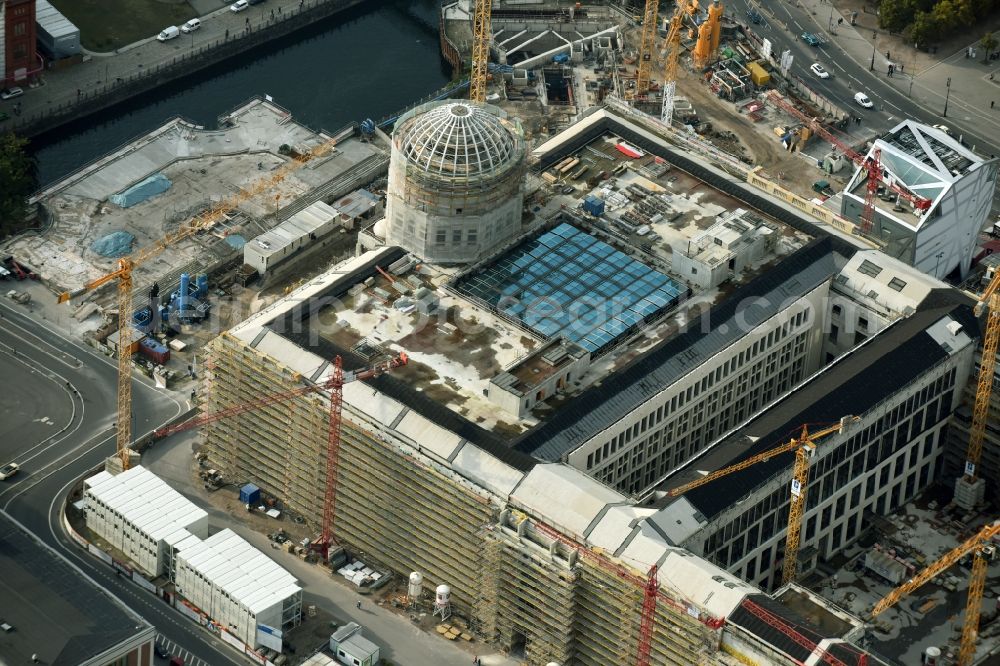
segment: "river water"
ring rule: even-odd
[[[276,102],[289,110],[297,121],[314,128],[333,131],[352,121],[384,117],[441,88],[450,80],[450,66],[441,58],[438,40],[438,0],[374,0],[360,7],[343,13],[140,96],[85,119],[64,126],[34,140],[32,148],[38,164],[39,186],[44,186],[117,147],[157,127],[170,118],[180,115],[206,127],[214,127],[218,117],[255,95],[270,94]]]

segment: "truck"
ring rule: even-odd
[[[7,292],[7,296],[12,300],[20,304],[26,304],[30,302],[31,298],[29,294],[12,289]]]

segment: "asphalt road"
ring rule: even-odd
[[[0,454],[22,465],[21,474],[0,484],[0,509],[54,549],[98,585],[109,591],[158,629],[162,641],[175,654],[186,657],[185,663],[195,666],[211,666],[241,663],[229,648],[158,599],[114,574],[113,570],[86,555],[64,535],[59,525],[60,509],[72,484],[87,470],[101,465],[106,457],[114,453],[115,387],[116,366],[106,357],[51,330],[49,326],[29,318],[23,308],[0,303],[0,368],[4,373],[4,389],[0,394],[0,413],[16,404],[18,387],[27,386],[42,404],[33,408],[37,413],[50,415],[58,432],[40,434],[29,419],[22,432],[6,436],[0,447]],[[184,407],[169,394],[136,380],[133,387],[134,410],[133,432],[140,436],[180,413]]]
[[[829,15],[821,11],[815,16],[805,9],[784,1],[768,3],[762,11],[756,0],[732,0],[726,4],[740,22],[749,23],[746,12],[750,5],[755,5],[763,18],[762,23],[749,26],[761,38],[770,40],[775,56],[788,49],[794,57],[791,72],[805,81],[808,86],[849,112],[862,117],[862,125],[850,131],[885,131],[906,117],[928,124],[946,124],[981,154],[1000,154],[1000,144],[974,124],[955,117],[942,118],[937,110],[922,108],[912,99],[887,82],[885,51],[875,53],[875,71],[869,71],[870,61],[860,63],[849,55],[844,46],[848,40],[858,38],[850,26],[834,26],[834,35],[823,36],[829,41],[813,48],[800,40],[803,32],[819,34],[829,29]],[[864,91],[875,104],[875,109],[865,110],[854,101],[854,94]],[[829,79],[820,79],[808,69],[813,62],[820,62],[832,75]],[[838,17],[834,14],[834,25]]]

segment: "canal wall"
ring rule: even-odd
[[[152,64],[140,71],[105,81],[103,85],[78,88],[75,99],[65,100],[35,112],[29,111],[0,126],[0,130],[13,131],[22,136],[34,137],[67,123],[94,115],[112,106],[148,92],[164,84],[233,58],[251,49],[287,35],[316,22],[362,4],[366,0],[303,0],[299,3],[283,7],[284,11],[269,20],[249,25],[245,29],[204,44],[195,49],[178,54],[168,61]],[[117,55],[109,56],[101,61],[127,57],[127,47]],[[31,92],[44,94],[44,87]]]

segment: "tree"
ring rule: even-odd
[[[880,27],[891,32],[900,32],[912,22],[915,10],[914,4],[909,0],[881,0],[879,8],[879,23]]]
[[[28,141],[8,132],[0,135],[0,240],[25,228],[25,218],[27,211],[27,198],[35,188],[35,173],[33,160],[25,152]]]
[[[983,62],[984,64],[988,63],[990,54],[998,47],[998,40],[994,37],[992,32],[987,32],[981,39],[979,43],[984,53],[984,58]]]
[[[925,48],[935,36],[939,36],[939,29],[929,12],[917,11],[912,22],[907,28],[906,32],[909,40],[913,42],[917,48]]]

